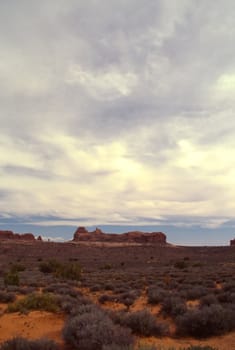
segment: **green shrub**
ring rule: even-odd
[[[180,261],[176,261],[174,264],[174,267],[180,269],[184,269],[188,267],[188,263],[184,260],[178,260]]]
[[[62,264],[60,265],[55,272],[55,276],[60,278],[74,280],[78,281],[81,277],[81,267],[78,263],[72,262],[68,262],[70,263]]]
[[[25,271],[25,266],[21,264],[17,263],[15,264],[13,264],[10,269],[11,272],[14,273]]]
[[[74,280],[80,280],[81,276],[81,267],[79,263],[73,262],[61,263],[56,260],[53,259],[46,262],[42,262],[39,266],[40,271],[47,274],[52,273],[58,278]]]
[[[53,295],[48,293],[43,294],[39,294],[33,293],[28,295],[23,299],[21,299],[12,304],[8,305],[8,312],[20,312],[25,313],[32,310],[42,310],[50,312],[54,312],[58,311],[58,302],[57,298]]]
[[[49,273],[55,273],[56,271],[61,265],[57,260],[53,259],[52,259],[45,262],[41,262],[39,266],[39,270],[44,273],[46,274]]]
[[[7,273],[4,276],[4,282],[5,286],[12,285],[20,286],[19,285],[19,276],[17,272],[11,272],[11,271]]]

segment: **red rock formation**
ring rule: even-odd
[[[89,232],[83,227],[79,227],[74,234],[73,241],[82,241],[95,242],[126,243],[141,243],[139,244],[149,243],[166,244],[166,235],[161,232],[155,232],[149,233],[145,232],[135,231],[119,234],[103,233],[98,227],[94,232]]]
[[[231,240],[230,241],[230,246],[235,246],[235,239]]]
[[[30,240],[33,241],[31,240],[35,240],[35,238],[33,234],[31,233],[23,233],[25,234],[20,234],[20,239],[23,240],[28,240],[26,241]]]
[[[0,239],[14,239],[14,233],[11,231],[4,231],[0,230]]]
[[[0,231],[0,240],[19,240],[30,241],[34,241],[35,239],[34,235],[31,233],[20,234],[18,233],[14,233],[11,231]]]

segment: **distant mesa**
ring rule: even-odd
[[[31,242],[36,240],[33,234],[31,233],[21,233],[23,234],[17,233],[12,232],[14,231],[7,231],[9,230],[3,231],[5,230],[0,230],[0,240],[18,240],[27,241],[31,241]]]
[[[235,239],[231,239],[233,240],[230,240],[230,246],[235,246]]]
[[[152,233],[137,231],[133,231],[125,233],[117,234],[108,233],[104,233],[101,229],[97,228],[93,231],[89,232],[85,227],[78,227],[74,234],[73,239],[74,242],[99,242],[122,243],[141,243],[139,244],[148,243],[155,243],[163,245],[167,244],[166,243],[166,235],[161,232],[150,232]]]

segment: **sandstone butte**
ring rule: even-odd
[[[98,228],[94,231],[90,232],[89,233],[85,227],[80,227],[75,231],[72,242],[97,242],[120,243],[137,243],[141,244],[148,243],[157,243],[162,245],[166,244],[166,236],[164,233],[160,232],[144,233],[146,232],[135,231],[119,234],[106,233],[102,232],[102,230]],[[41,235],[36,239],[32,233],[27,233],[21,234],[10,231],[6,231],[0,230],[0,242],[5,240],[10,241],[29,241],[31,242],[42,241]]]
[[[125,233],[118,234],[110,233],[104,233],[101,229],[97,228],[94,231],[90,232],[84,227],[79,227],[74,234],[73,241],[76,242],[82,241],[89,242],[98,242],[121,243],[138,243],[142,244],[147,243],[156,243],[162,245],[166,245],[166,235],[161,232],[152,232],[150,233],[137,231],[133,231]]]
[[[6,231],[0,230],[0,240],[17,240],[30,241],[34,241],[36,240],[33,234],[31,233],[22,233],[24,234],[15,233],[11,231]]]

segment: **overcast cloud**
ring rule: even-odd
[[[0,197],[0,211],[2,217],[54,217],[74,223],[80,219],[86,224],[145,224],[197,225],[216,227],[235,219],[235,120],[234,116],[235,106],[235,5],[233,0],[218,1],[213,0],[99,0],[40,0],[9,0],[0,2]]]

